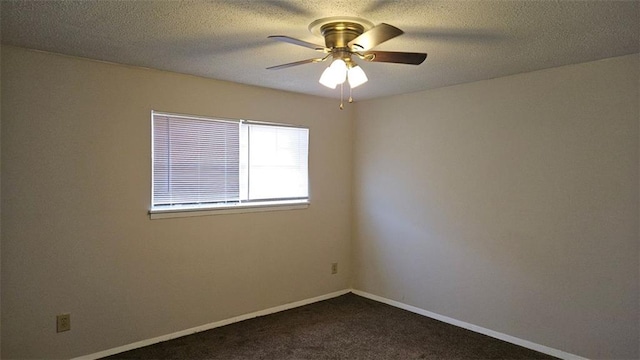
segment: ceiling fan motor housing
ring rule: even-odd
[[[354,22],[335,22],[326,24],[321,27],[321,33],[325,40],[325,46],[330,49],[338,48],[339,49],[344,48],[344,50],[348,51],[348,43],[363,33],[365,29],[362,25]]]

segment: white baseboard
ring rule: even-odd
[[[71,360],[93,360],[150,345],[157,343],[192,334],[223,326],[261,316],[263,316],[306,305],[336,297],[346,294],[352,291],[351,289],[345,289],[339,291],[278,306],[263,310],[250,313],[219,321],[164,335],[150,339],[140,341],[122,346],[75,358]]]
[[[586,358],[525,340],[462,321],[435,313],[416,307],[358,290],[353,289],[350,291],[357,295],[402,309],[431,318],[459,327],[479,333],[520,346],[546,354],[567,360],[588,360]]]

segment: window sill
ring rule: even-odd
[[[217,206],[213,207],[209,206],[205,207],[173,207],[162,209],[153,209],[149,210],[149,215],[150,219],[176,218],[215,215],[232,214],[258,212],[306,209],[310,204],[307,199],[302,201],[273,201],[261,203],[251,203],[227,205]]]

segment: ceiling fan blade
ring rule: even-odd
[[[328,52],[329,49],[327,49],[323,46],[315,44],[283,35],[270,35],[272,36],[268,36],[268,38],[292,44],[309,48],[318,51]]]
[[[355,51],[366,51],[384,42],[405,33],[403,31],[391,25],[384,23],[378,25],[363,33],[348,43],[349,48]]]
[[[426,59],[427,55],[426,53],[398,52],[378,51],[372,51],[363,53],[365,60],[373,62],[380,62],[395,63],[404,64],[419,65]]]
[[[269,70],[277,70],[286,68],[305,64],[312,63],[322,62],[325,58],[316,58],[312,59],[308,59],[289,63],[273,66],[266,68]]]

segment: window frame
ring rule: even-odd
[[[287,210],[306,209],[310,204],[309,153],[309,138],[307,138],[307,197],[294,199],[280,199],[260,201],[261,200],[248,200],[235,203],[207,204],[193,205],[178,205],[158,207],[154,207],[154,149],[155,145],[154,130],[154,115],[197,120],[229,122],[241,124],[248,124],[307,129],[310,133],[310,128],[306,126],[281,123],[239,119],[234,119],[172,113],[170,112],[152,110],[150,119],[151,131],[151,179],[150,206],[148,212],[150,219],[176,218],[225,214],[232,214],[271,211],[280,211]]]

